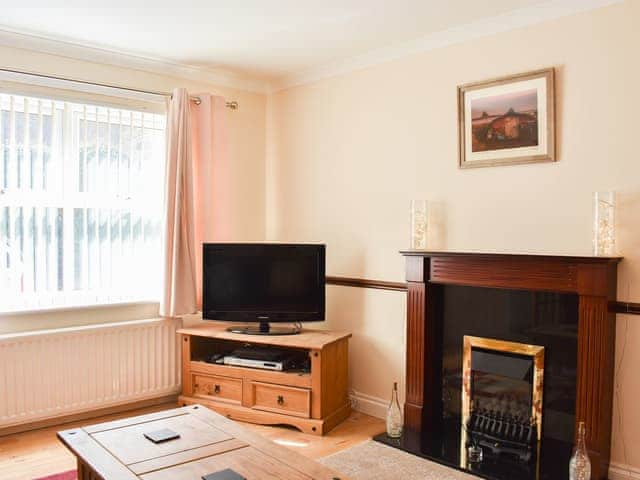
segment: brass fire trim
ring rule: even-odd
[[[465,335],[463,339],[463,368],[462,403],[461,466],[466,468],[466,457],[465,453],[467,436],[466,426],[470,416],[471,400],[471,353],[473,348],[480,348],[493,351],[516,354],[533,357],[533,367],[532,404],[531,417],[537,425],[538,443],[541,439],[542,419],[544,364],[544,347],[540,346]]]

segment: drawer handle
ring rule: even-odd
[[[221,389],[220,385],[216,384],[214,387],[214,392],[215,394],[219,394],[221,390]]]
[[[284,403],[284,397],[282,395],[278,395],[277,400],[278,405],[281,405],[281,407]]]

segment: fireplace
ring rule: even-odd
[[[594,479],[605,480],[608,471],[613,386],[612,381],[615,335],[614,315],[608,312],[608,302],[615,299],[617,258],[486,254],[412,251],[403,253],[407,256],[407,367],[404,435],[398,442],[379,435],[378,440],[450,466],[493,480],[568,480],[568,467],[577,423],[584,420],[587,425],[587,439]],[[470,454],[470,447],[482,449],[482,461]]]

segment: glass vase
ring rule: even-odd
[[[569,469],[569,474],[570,480],[591,480],[591,466],[586,445],[586,430],[584,422],[579,422],[577,442],[570,460]]]
[[[423,250],[427,248],[427,229],[428,209],[427,200],[412,200],[410,208],[411,218],[411,229],[410,248],[412,249]]]
[[[386,425],[387,435],[392,438],[397,438],[401,437],[403,428],[402,416],[398,398],[397,383],[394,382],[392,393],[391,401],[388,408],[386,420]]]
[[[594,255],[599,256],[611,256],[615,254],[615,193],[610,191],[608,192],[598,192],[594,193],[594,236],[593,241]]]
[[[483,458],[483,452],[482,448],[478,445],[474,443],[472,443],[467,450],[468,455],[467,456],[469,463],[478,463],[482,462]]]

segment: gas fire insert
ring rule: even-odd
[[[484,457],[530,465],[537,458],[541,437],[544,364],[544,347],[479,337],[463,336],[463,373],[460,466],[466,468],[473,459],[468,457],[469,447],[476,453],[480,448]]]

